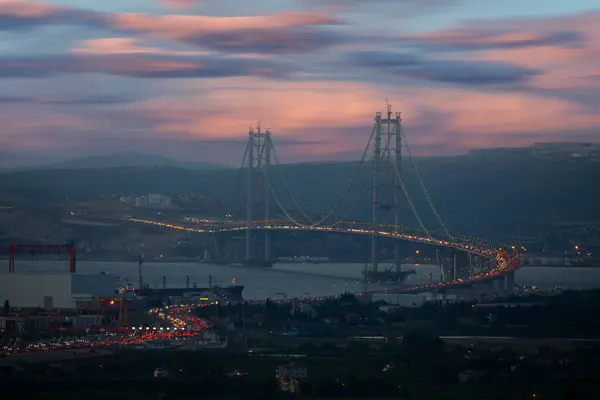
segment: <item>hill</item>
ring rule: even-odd
[[[97,169],[121,167],[169,166],[183,169],[204,170],[227,169],[229,166],[209,163],[198,163],[182,162],[158,155],[129,152],[123,152],[102,156],[98,156],[79,158],[48,164],[43,166],[44,169]],[[26,168],[19,168],[22,170],[40,169],[40,166]]]
[[[596,163],[577,163],[543,160],[527,157],[490,160],[485,157],[461,156],[463,157],[421,159],[419,169],[437,209],[451,231],[490,236],[503,236],[516,231],[519,226],[522,232],[528,229],[541,229],[555,222],[600,220],[600,191],[595,188],[600,179],[600,165]],[[95,198],[102,196],[153,193],[173,194],[193,192],[226,201],[237,191],[237,204],[243,204],[245,179],[240,179],[239,171],[234,169],[212,170],[195,170],[163,166],[159,167],[128,167],[80,170],[35,170],[0,174],[0,184],[5,194],[42,202],[50,202],[66,198]],[[335,204],[356,169],[356,164],[349,163],[283,165],[281,169],[300,205],[309,213],[326,212]],[[427,226],[436,227],[436,221],[429,209],[410,165],[405,163],[402,167],[407,187]],[[336,214],[344,215],[359,197],[360,193],[370,180],[370,165],[364,165],[347,200]],[[293,203],[287,194],[279,173],[274,168],[271,181],[279,198],[287,210],[294,210]],[[354,214],[353,219],[370,220],[370,194],[367,194]],[[416,226],[415,219],[403,199],[403,215],[407,225]],[[384,201],[388,195],[384,189]]]

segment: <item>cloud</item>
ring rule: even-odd
[[[182,57],[146,55],[56,55],[52,56],[25,57],[21,58],[0,58],[0,78],[46,77],[58,74],[79,73],[102,73],[112,75],[142,78],[215,78],[233,76],[253,76],[280,77],[286,72],[281,64],[259,59],[248,59],[211,56]]]
[[[21,0],[1,0],[0,5],[0,29],[9,30],[28,27],[63,24],[93,26],[123,32],[148,35],[156,38],[172,40],[202,48],[229,52],[287,54],[302,53],[344,42],[345,37],[329,30],[318,29],[322,27],[342,24],[338,19],[326,14],[307,12],[282,12],[269,15],[246,17],[227,17],[180,15],[160,15],[124,13],[103,13],[86,10],[73,9],[36,2],[28,2]]]
[[[507,63],[471,60],[429,59],[412,53],[392,52],[363,51],[350,54],[348,58],[358,66],[376,68],[398,76],[405,76],[421,80],[463,85],[481,85],[514,84],[522,82],[541,72],[535,69]]]
[[[0,31],[6,31],[18,29],[30,28],[43,25],[60,24],[95,26],[104,26],[106,22],[106,15],[102,13],[86,10],[73,9],[41,2],[21,0],[0,0]]]
[[[4,95],[0,97],[0,104],[37,104],[60,105],[90,105],[94,106],[101,105],[111,105],[132,103],[138,100],[120,96],[85,96],[68,98],[52,97],[36,97],[16,96]]]
[[[1,29],[16,30],[12,36],[23,38],[23,46],[3,46],[0,61],[1,144],[23,154],[63,156],[77,152],[102,154],[114,151],[125,145],[136,151],[155,152],[183,158],[240,164],[247,128],[262,117],[265,128],[271,126],[281,162],[339,159],[357,160],[367,140],[375,112],[384,110],[386,97],[397,111],[402,111],[409,142],[418,155],[457,154],[476,148],[495,146],[525,146],[537,141],[597,139],[600,117],[600,14],[584,14],[561,18],[473,21],[445,29],[410,35],[385,32],[378,41],[365,40],[374,36],[372,16],[361,16],[370,5],[341,11],[357,17],[355,25],[345,26],[335,12],[297,13],[282,12],[252,17],[102,13],[31,2],[15,1],[0,0]],[[29,44],[55,32],[63,54]],[[424,16],[397,29],[425,31],[428,21]],[[22,29],[48,25],[84,25],[75,29],[57,29],[53,26],[38,31]],[[397,11],[397,2],[381,0],[378,9]],[[378,17],[384,26],[392,20],[390,12]]]
[[[337,25],[341,22],[328,15],[315,13],[287,12],[264,16],[248,17],[220,17],[171,15],[167,16],[156,16],[145,14],[116,14],[111,19],[111,25],[114,29],[147,34],[157,38],[168,39],[210,49],[229,52],[284,54],[302,53],[332,45],[344,41],[343,37],[328,30],[321,30],[316,27],[323,26]]]
[[[401,16],[408,17],[427,13],[459,4],[463,0],[303,0],[307,5],[315,7],[326,8],[338,11],[353,11],[357,10],[364,11],[374,8],[379,11],[378,5],[386,7],[389,12],[389,6],[393,6],[393,16]]]
[[[157,129],[167,134],[185,138],[237,139],[245,135],[245,127],[256,123],[259,118],[263,117],[263,126],[272,128],[275,143],[285,139],[321,142],[320,148],[310,147],[282,149],[282,160],[297,160],[302,151],[307,158],[312,150],[323,157],[337,158],[342,153],[358,155],[365,144],[371,130],[374,113],[384,108],[383,96],[387,96],[395,111],[402,111],[411,145],[427,149],[426,154],[436,153],[433,149],[437,148],[441,154],[445,145],[450,152],[476,147],[485,147],[487,143],[503,146],[526,143],[519,135],[525,132],[535,133],[538,142],[546,136],[559,135],[567,131],[585,138],[600,120],[600,114],[583,110],[568,101],[547,98],[527,93],[473,91],[448,87],[378,87],[370,84],[332,81],[306,82],[252,81],[248,78],[231,78],[213,88],[199,99],[155,99],[136,103],[136,109],[163,120]],[[548,118],[553,115],[569,115],[568,119]],[[236,113],[227,113],[230,108]]]
[[[447,54],[451,51],[455,52],[465,59],[476,59],[481,61],[522,65],[543,72],[530,76],[522,86],[514,89],[519,92],[554,98],[575,103],[586,110],[600,111],[600,85],[587,77],[597,74],[600,68],[600,12],[593,12],[569,16],[493,21],[474,21],[459,27],[421,35],[418,40],[420,44],[417,48],[428,54]]]
[[[398,38],[407,43],[417,45],[432,51],[453,51],[503,49],[524,48],[540,46],[551,46],[580,47],[585,41],[584,33],[574,30],[554,30],[546,32],[532,32],[509,30],[463,29],[451,29],[439,32],[416,35],[409,35]]]
[[[196,5],[200,3],[206,2],[208,0],[160,0],[159,3],[163,6],[169,9],[180,10],[191,8]]]
[[[64,156],[76,149],[83,153],[106,154],[124,145],[136,151],[153,152],[189,159],[224,162],[236,166],[241,160],[248,127],[263,119],[263,127],[271,127],[281,163],[337,159],[358,160],[369,136],[375,112],[384,110],[384,97],[388,98],[395,111],[403,111],[404,128],[411,146],[417,155],[458,154],[473,148],[525,145],[535,142],[565,138],[565,132],[569,132],[569,140],[588,140],[593,138],[600,120],[600,113],[585,110],[569,101],[550,98],[529,93],[473,91],[459,87],[378,86],[368,83],[331,81],[299,82],[258,79],[247,77],[234,77],[215,80],[169,81],[164,94],[116,108],[80,107],[55,107],[50,104],[34,104],[26,107],[12,106],[2,116],[3,134],[0,138],[4,145],[28,150],[32,154]]]
[[[534,69],[506,63],[492,62],[448,60],[425,61],[422,65],[402,71],[398,71],[399,75],[404,75],[419,79],[455,84],[470,85],[481,85],[514,84],[522,82],[541,72]]]
[[[182,51],[169,48],[162,48],[154,46],[147,46],[140,44],[140,40],[136,38],[120,37],[92,39],[81,41],[79,46],[72,49],[71,52],[76,54],[99,55],[122,55],[126,54],[130,55],[137,54],[170,55],[185,56],[212,55],[212,52],[192,51]]]

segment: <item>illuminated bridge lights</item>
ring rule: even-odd
[[[373,227],[372,224],[357,222],[344,222],[344,226],[350,225],[354,227],[336,227],[301,225],[293,224],[286,220],[272,220],[268,221],[256,221],[253,229],[311,231],[335,232],[366,235],[374,235],[445,247],[451,247],[496,261],[496,265],[491,270],[468,279],[451,283],[439,282],[441,283],[415,286],[409,289],[402,289],[413,291],[426,289],[430,290],[435,288],[474,283],[487,279],[495,278],[518,267],[517,255],[513,258],[501,248],[496,248],[478,243],[452,242],[445,240],[419,236],[402,232],[396,232],[396,226],[387,224],[380,224]],[[129,218],[128,221],[137,223],[148,224],[173,229],[198,233],[210,233],[243,231],[247,229],[245,222],[231,223],[226,227],[214,228],[195,228],[149,220]],[[392,228],[390,232],[381,228]]]

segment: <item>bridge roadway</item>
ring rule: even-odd
[[[441,282],[394,289],[388,289],[384,293],[417,293],[461,287],[465,287],[491,280],[496,280],[519,268],[518,255],[512,256],[503,250],[477,244],[450,241],[401,232],[394,232],[393,225],[377,225],[375,230],[366,223],[354,222],[347,223],[342,227],[336,227],[301,225],[296,225],[286,221],[278,220],[276,221],[257,221],[252,229],[257,230],[271,230],[329,232],[353,234],[384,237],[389,238],[442,247],[453,248],[457,250],[484,257],[493,261],[492,268],[466,279],[460,279],[450,282]],[[243,231],[247,230],[246,225],[242,223],[210,224],[205,227],[194,227],[157,221],[132,218],[128,218],[126,221],[198,233],[213,233]]]

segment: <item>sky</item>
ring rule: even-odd
[[[527,146],[537,142],[574,141],[600,141],[600,3],[596,0],[250,0],[50,0],[44,1],[0,0],[0,166],[29,164],[123,152],[158,154],[184,161],[211,162],[235,165],[241,163],[249,126],[270,127],[280,162],[359,159],[370,135],[375,112],[385,111],[386,98],[394,110],[402,112],[404,133],[415,155],[459,155],[478,148]]]

